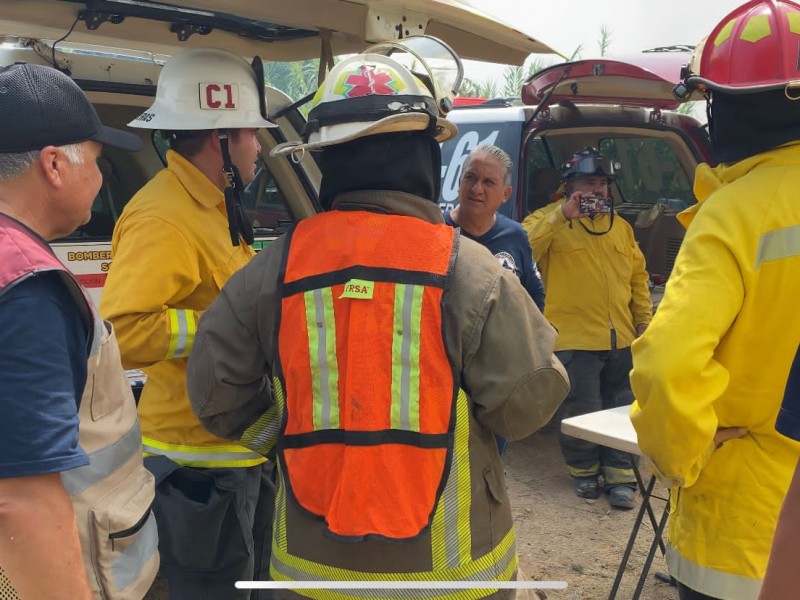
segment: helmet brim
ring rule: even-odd
[[[693,91],[702,91],[706,90],[715,91],[736,95],[743,95],[782,89],[787,87],[788,83],[783,81],[752,86],[736,86],[722,85],[708,79],[698,76],[690,76],[685,79],[685,84]]]
[[[384,134],[426,130],[429,125],[429,116],[424,113],[404,113],[386,117],[367,126],[362,123],[343,123],[325,127],[325,139],[317,141],[304,143],[299,141],[286,142],[278,145],[269,152],[271,156],[287,155],[298,149],[313,151],[321,150],[328,146],[343,144],[363,137]],[[433,136],[436,141],[441,143],[455,137],[459,130],[454,123],[442,118],[437,118],[438,133]]]

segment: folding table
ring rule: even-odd
[[[629,416],[630,405],[620,407],[599,411],[564,419],[561,424],[561,431],[567,435],[604,446],[629,453],[632,457],[633,469],[642,498],[623,557],[618,569],[610,595],[609,600],[615,599],[631,553],[645,515],[647,514],[655,533],[644,564],[632,600],[639,599],[658,546],[663,555],[665,551],[662,536],[667,521],[669,510],[669,499],[652,495],[656,480],[652,474],[645,485],[637,465],[637,457],[641,456],[636,433]],[[667,502],[658,521],[650,503],[651,498],[658,498]]]

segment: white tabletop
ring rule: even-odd
[[[561,429],[564,434],[615,449],[637,455],[641,455],[635,430],[629,417],[630,405],[595,412],[564,419],[561,424]]]

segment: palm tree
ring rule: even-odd
[[[598,44],[601,56],[605,56],[611,44],[611,36],[612,30],[605,25],[602,25],[600,32],[600,39],[598,40]]]
[[[521,89],[526,79],[526,73],[522,66],[509,66],[504,70],[503,77],[504,82],[503,93],[503,97],[517,97],[520,95]]]
[[[462,83],[459,95],[465,97],[476,97],[491,98],[499,96],[497,82],[493,80],[482,82],[477,82],[474,80],[469,78],[465,78]]]

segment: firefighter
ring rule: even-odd
[[[524,221],[548,294],[545,315],[559,332],[558,355],[570,376],[571,391],[559,414],[559,420],[600,410],[629,405],[633,399],[629,379],[632,341],[645,330],[652,316],[645,260],[635,240],[631,226],[615,214],[610,189],[619,165],[596,149],[589,147],[576,153],[562,166],[561,173],[565,193],[563,199],[531,214]],[[599,475],[603,476],[604,490],[613,508],[626,510],[634,507],[636,482],[629,454],[562,434],[558,438],[577,496],[594,500],[600,496]]]
[[[775,432],[775,425],[800,336],[800,320],[793,317],[800,292],[800,111],[798,96],[800,32],[800,4],[782,0],[757,0],[742,5],[723,18],[696,52],[693,64],[677,91],[682,94],[696,89],[707,96],[711,148],[716,167],[702,163],[696,170],[694,191],[699,203],[678,215],[687,231],[664,297],[649,329],[633,346],[632,385],[636,398],[631,415],[642,451],[649,457],[663,482],[672,488],[667,564],[678,584],[680,599],[753,600],[758,597],[781,504],[800,453],[800,444]]]
[[[155,508],[160,533],[161,563],[171,598],[249,598],[248,590],[234,590],[234,581],[266,577],[260,566],[263,552],[268,556],[271,496],[270,463],[252,450],[219,438],[205,429],[193,413],[185,389],[186,362],[193,343],[197,322],[232,274],[253,258],[252,231],[244,222],[235,191],[253,179],[259,151],[258,129],[274,125],[266,118],[263,76],[256,60],[253,66],[227,51],[200,48],[183,51],[170,58],[161,71],[154,104],[129,124],[133,127],[160,131],[168,143],[167,166],[131,198],[115,227],[112,242],[113,259],[101,302],[101,312],[115,324],[125,367],[142,369],[148,377],[139,404],[146,464],[158,481]]]
[[[392,588],[392,580],[469,580],[489,583],[488,589],[442,590],[436,598],[514,597],[514,591],[491,589],[491,582],[513,580],[518,562],[504,474],[493,433],[513,440],[529,435],[549,421],[568,390],[567,377],[552,352],[556,336],[515,276],[481,246],[445,224],[437,200],[441,167],[440,143],[457,132],[444,117],[460,75],[461,62],[444,44],[426,36],[389,44],[343,60],[331,70],[312,102],[305,143],[287,144],[273,150],[299,159],[316,150],[322,174],[320,200],[325,212],[301,221],[293,232],[275,242],[234,277],[205,314],[189,359],[188,382],[191,401],[204,426],[263,455],[277,450],[278,489],[270,576],[276,580],[370,580],[383,589],[377,597],[358,590],[336,590],[335,598],[406,598],[410,592]],[[311,598],[334,598],[331,591],[303,589],[296,593]],[[437,68],[430,71],[424,50],[436,50]]]

